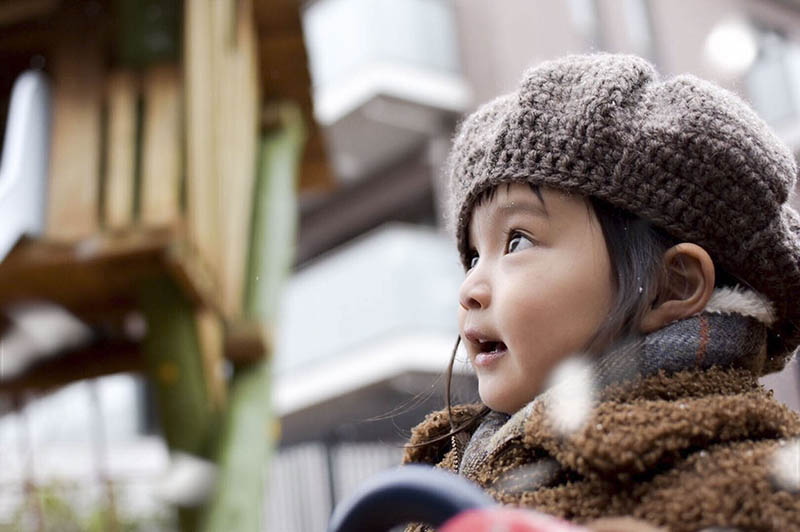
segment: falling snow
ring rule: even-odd
[[[560,364],[553,372],[551,376],[551,387],[547,393],[546,405],[548,417],[557,433],[566,436],[582,428],[588,417],[592,407],[594,392],[592,368],[587,359],[580,357],[573,357]]]
[[[771,473],[771,477],[778,488],[793,492],[800,492],[800,440],[795,439],[779,447],[773,455]]]

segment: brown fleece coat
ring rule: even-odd
[[[553,429],[541,401],[508,420],[482,455],[461,467],[461,474],[477,482],[501,503],[532,508],[582,524],[608,516],[629,516],[675,531],[695,531],[710,527],[725,527],[746,530],[800,530],[800,495],[778,487],[771,477],[773,454],[790,438],[800,435],[800,416],[780,403],[758,384],[756,375],[746,370],[713,368],[705,371],[689,370],[667,375],[663,372],[623,387],[605,389],[586,423],[577,431],[563,438]],[[426,463],[457,472],[462,445],[452,449],[451,437],[438,443],[406,448],[403,463]],[[424,443],[448,432],[450,427],[446,410],[431,414],[413,430],[411,444]],[[479,410],[478,404],[454,407],[455,424],[463,423]]]

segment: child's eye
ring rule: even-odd
[[[510,239],[508,243],[508,248],[507,252],[510,253],[524,249],[534,247],[534,243],[530,238],[519,232],[513,231],[510,235]]]
[[[477,265],[478,261],[478,256],[477,252],[473,251],[468,259],[468,264],[467,271],[471,270],[472,269]]]

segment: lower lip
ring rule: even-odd
[[[507,348],[502,350],[493,352],[482,352],[476,355],[474,361],[474,366],[486,367],[490,366],[505,355],[507,352]]]

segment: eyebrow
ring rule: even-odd
[[[496,213],[508,215],[518,212],[530,213],[545,218],[549,218],[549,214],[545,206],[542,204],[526,200],[521,201],[516,201],[512,203],[507,203],[500,206],[496,209]]]
[[[508,216],[518,212],[532,214],[549,221],[549,214],[540,192],[535,190],[538,202],[532,199],[525,199],[507,202],[502,204],[491,211],[490,215],[492,218],[503,215]],[[470,223],[467,235],[468,242],[470,247],[474,247],[473,230],[473,224]]]

